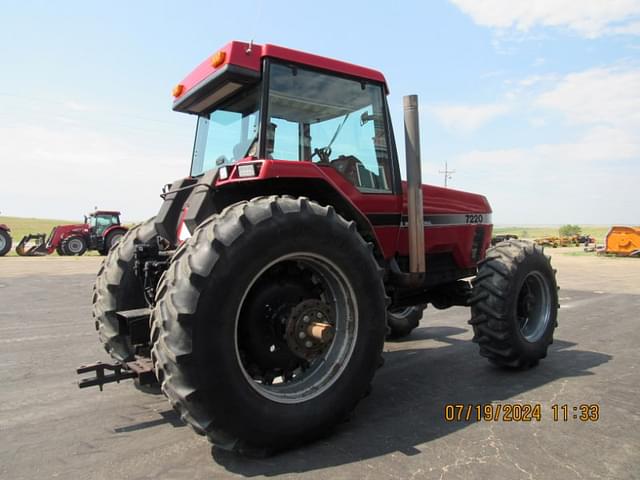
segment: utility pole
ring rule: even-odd
[[[448,179],[452,179],[452,178],[451,174],[455,173],[455,170],[448,170],[448,164],[449,163],[445,162],[445,171],[439,170],[439,173],[444,174],[444,184],[445,188],[447,187],[448,183]]]

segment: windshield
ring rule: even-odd
[[[272,63],[270,70],[266,154],[268,158],[283,160],[310,160],[320,165],[334,168],[360,191],[370,193],[382,193],[391,191],[390,156],[386,132],[384,102],[384,93],[381,85],[299,67]]]
[[[259,85],[236,95],[209,114],[198,117],[191,172],[191,176],[198,176],[217,166],[234,162],[247,156],[253,156],[257,154],[258,137],[260,89]]]

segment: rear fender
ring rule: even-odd
[[[108,235],[113,232],[119,231],[123,233],[127,232],[128,228],[121,225],[112,225],[105,230],[102,235],[103,238],[107,238]]]
[[[158,213],[155,218],[155,228],[159,235],[169,241],[170,244],[177,245],[178,241],[177,234],[178,225],[183,217],[183,211],[185,203],[190,196],[193,190],[192,186],[196,183],[197,179],[191,178],[183,178],[175,181],[168,186],[167,191],[162,194],[164,200]]]
[[[310,177],[292,177],[272,176],[265,178],[255,178],[244,181],[216,182],[217,168],[196,179],[190,178],[178,180],[172,183],[168,193],[164,194],[164,201],[156,218],[156,227],[160,235],[175,245],[179,243],[177,232],[183,222],[191,233],[207,218],[232,204],[260,196],[273,195],[290,195],[298,197],[304,196],[321,204],[333,206],[337,212],[347,220],[354,221],[361,236],[373,245],[376,256],[382,261],[383,255],[375,230],[368,219],[342,192],[322,176]]]

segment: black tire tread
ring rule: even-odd
[[[5,255],[11,250],[12,246],[12,238],[8,231],[4,230],[5,229],[0,229],[0,235],[2,235],[5,239],[6,243],[4,249],[0,252],[0,256],[4,256]]]
[[[64,256],[82,256],[88,250],[88,246],[87,242],[85,238],[79,235],[72,235],[62,240],[59,247]],[[74,238],[78,238],[82,241],[84,245],[84,249],[79,253],[73,253],[69,250],[67,246],[69,241]]]
[[[127,337],[118,333],[118,320],[115,313],[118,309],[116,295],[125,272],[130,266],[133,259],[136,244],[145,243],[155,238],[156,234],[153,218],[130,229],[116,246],[107,255],[100,266],[93,289],[92,301],[93,307],[92,313],[95,321],[95,327],[98,332],[99,337],[106,351],[115,359],[121,361],[130,359],[134,353]]]
[[[350,222],[339,216],[331,206],[324,207],[304,197],[275,196],[259,197],[226,207],[221,213],[212,216],[199,225],[190,239],[181,246],[159,284],[155,307],[152,314],[152,354],[156,375],[163,391],[182,419],[199,434],[206,435],[209,441],[220,448],[251,456],[264,456],[273,453],[276,447],[255,446],[232,436],[219,427],[215,418],[200,405],[194,378],[190,377],[189,369],[181,367],[192,361],[191,329],[193,312],[186,303],[171,293],[174,287],[184,295],[193,296],[190,305],[194,305],[204,287],[204,280],[210,273],[223,252],[239,238],[260,223],[274,217],[309,211],[316,215],[330,217],[349,230],[355,231],[355,222]],[[379,268],[380,280],[380,294],[384,295],[382,284],[383,270]],[[207,268],[195,259],[208,257]],[[177,318],[177,321],[166,321],[167,317]],[[362,243],[362,247],[366,249],[366,243],[358,236]],[[166,314],[169,310],[174,312],[170,315]],[[371,254],[372,263],[376,261]],[[349,410],[354,408],[355,404],[350,406]]]
[[[414,329],[418,327],[421,318],[426,307],[426,305],[418,305],[412,306],[409,313],[402,317],[388,310],[387,313],[387,323],[388,329],[387,340],[398,340],[409,336]]]
[[[474,286],[473,294],[469,301],[472,316],[469,322],[473,327],[474,334],[473,341],[479,345],[481,355],[489,359],[491,363],[504,367],[519,368],[528,368],[536,365],[539,359],[528,358],[522,355],[515,346],[512,332],[509,327],[510,318],[507,309],[508,302],[512,295],[518,295],[513,290],[513,279],[520,263],[528,257],[537,255],[544,257],[549,269],[553,272],[554,288],[558,288],[555,284],[555,271],[551,266],[550,257],[545,255],[542,247],[528,241],[516,239],[511,239],[501,242],[489,249],[484,260],[480,262],[478,274],[472,282]],[[548,347],[553,341],[552,334],[545,342],[540,358],[545,358]],[[557,327],[557,317],[555,316],[553,328]]]

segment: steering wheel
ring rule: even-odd
[[[330,163],[330,156],[332,151],[330,147],[324,147],[322,148],[315,148],[313,153],[310,158],[314,159],[312,158],[317,155],[319,158],[321,163]]]
[[[363,165],[361,161],[356,157],[352,155],[346,156],[342,155],[336,159],[331,161],[330,165],[345,177],[351,183],[354,185],[358,185],[358,166]]]

